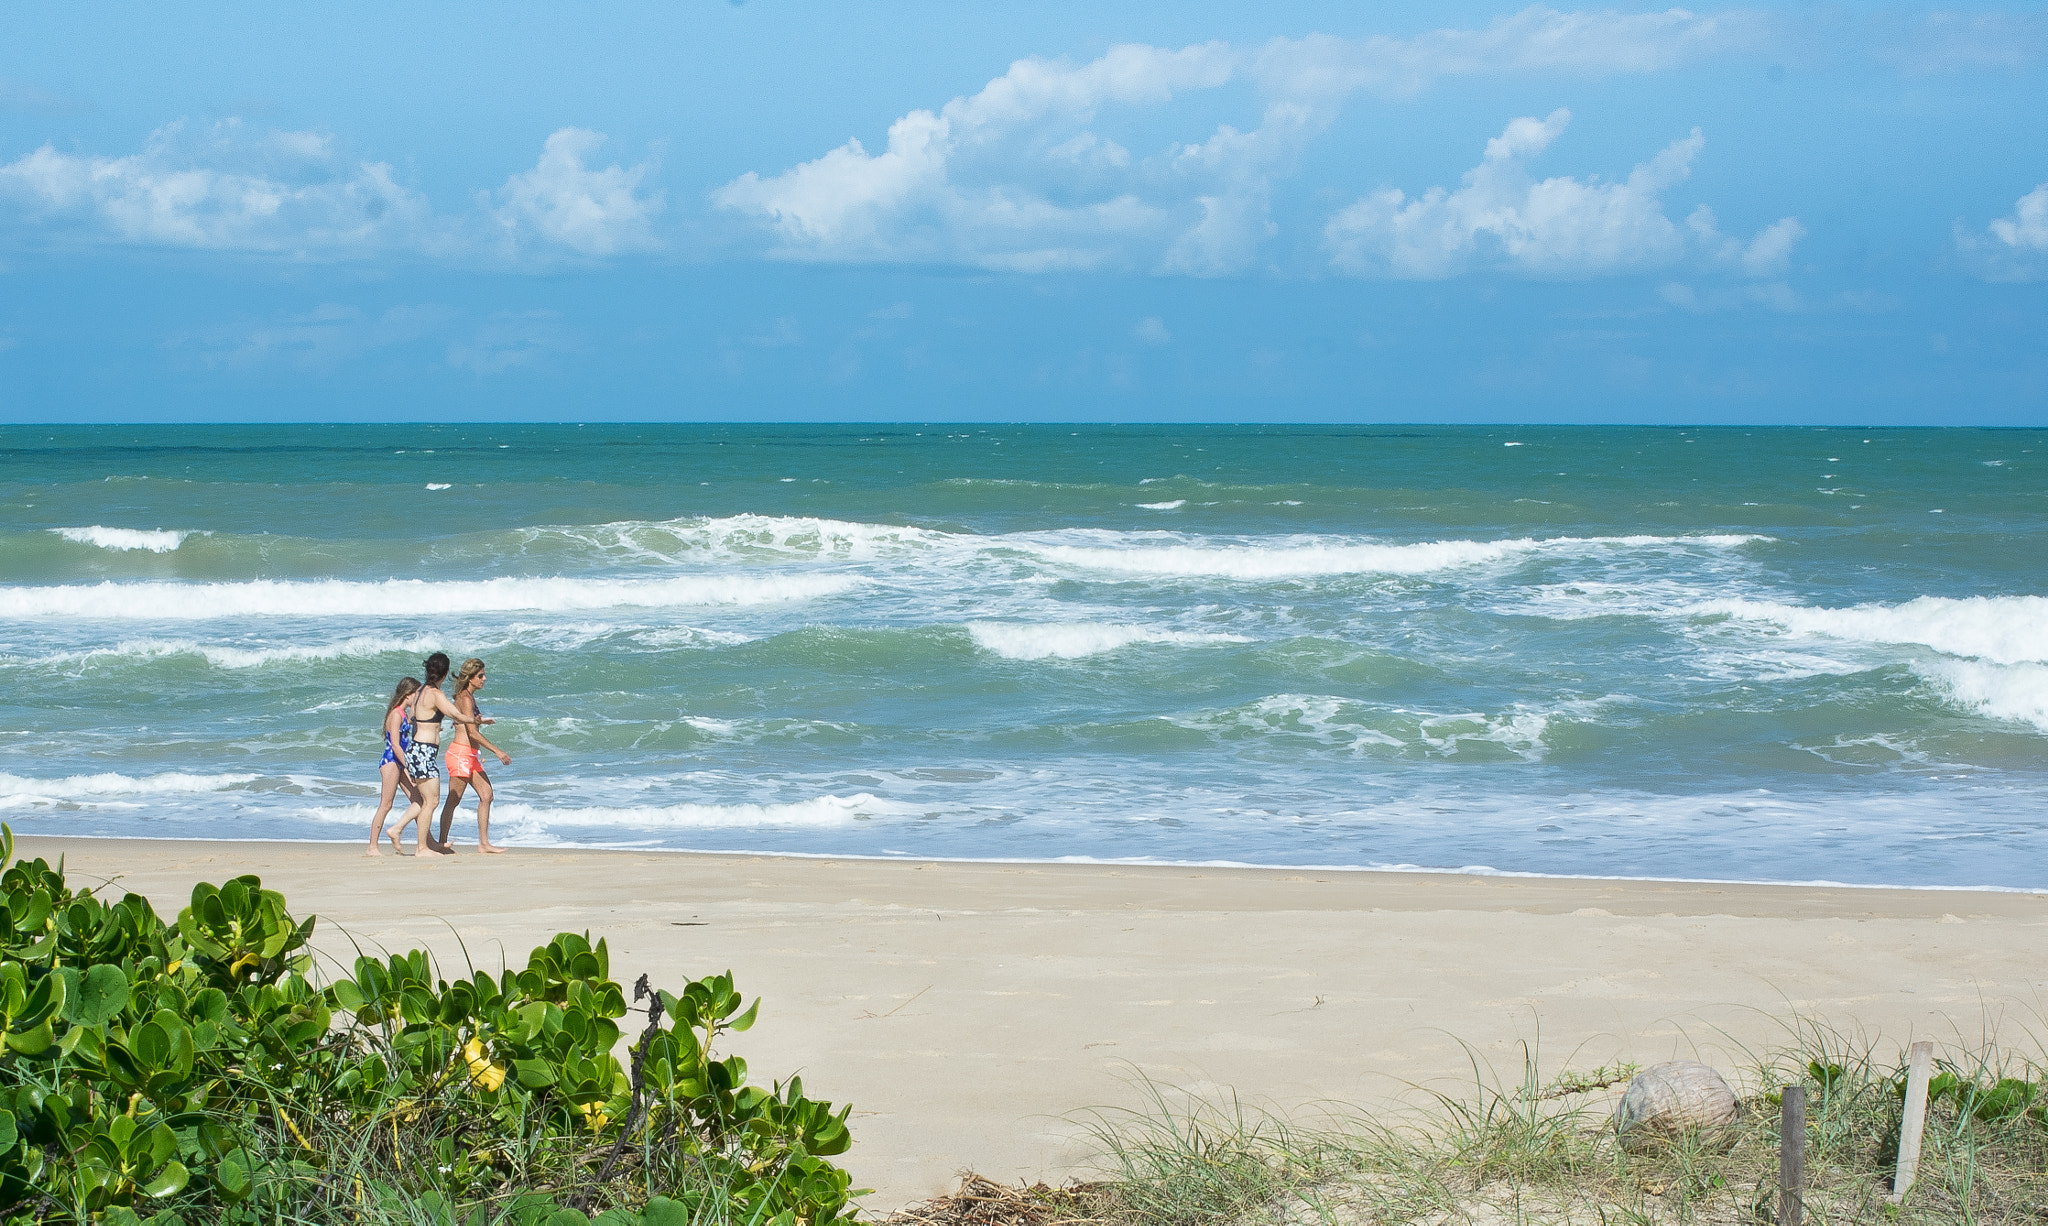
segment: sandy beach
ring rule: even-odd
[[[352,948],[432,948],[447,970],[515,963],[557,930],[586,930],[609,941],[614,977],[669,985],[726,968],[764,1002],[759,1025],[732,1044],[762,1079],[802,1072],[809,1093],[855,1104],[852,1173],[882,1211],[945,1188],[966,1168],[1000,1179],[1068,1177],[1088,1155],[1076,1111],[1140,1104],[1137,1077],[1196,1092],[1232,1088],[1250,1103],[1287,1109],[1330,1099],[1380,1109],[1471,1078],[1467,1046],[1510,1078],[1520,1075],[1522,1042],[1539,1040],[1543,1070],[1703,1053],[1729,1067],[1738,1048],[1771,1046],[1796,1014],[1881,1037],[1883,1048],[1917,1037],[1981,1039],[1987,1018],[2039,1032],[2048,997],[2048,894],[1698,884],[1353,872],[848,860],[562,851],[365,861],[356,845],[23,838],[16,854],[64,859],[78,885],[108,881],[174,916],[194,883],[254,872],[321,923],[317,945],[325,956],[352,959]]]

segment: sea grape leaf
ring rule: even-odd
[[[189,1172],[180,1162],[173,1160],[166,1163],[152,1179],[141,1186],[141,1191],[149,1197],[158,1198],[174,1194],[184,1189],[190,1180]]]
[[[95,1027],[102,1026],[119,1014],[129,1002],[130,992],[128,977],[119,966],[103,963],[91,966],[84,974],[75,998],[67,1000],[65,1011],[66,1018],[76,1024]]]

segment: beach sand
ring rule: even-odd
[[[1068,1177],[1089,1154],[1077,1110],[1142,1105],[1138,1077],[1197,1092],[1233,1089],[1251,1104],[1287,1109],[1330,1099],[1375,1109],[1419,1101],[1415,1086],[1470,1087],[1469,1048],[1511,1082],[1520,1079],[1522,1042],[1539,1040],[1542,1070],[1700,1055],[1732,1069],[1738,1048],[1772,1046],[1797,1014],[1901,1044],[1911,1037],[1981,1041],[1987,1017],[2039,1034],[2048,1000],[2048,894],[1696,884],[1351,872],[842,860],[578,851],[366,861],[357,846],[20,838],[18,856],[66,857],[75,884],[112,880],[174,917],[195,882],[257,872],[301,914],[318,914],[322,953],[352,960],[352,948],[433,948],[445,971],[523,963],[530,948],[562,929],[608,939],[614,978],[677,987],[688,977],[732,969],[743,992],[764,998],[759,1025],[730,1043],[761,1080],[802,1072],[808,1094],[854,1104],[855,1147],[844,1159],[878,1211],[947,1189],[966,1168],[1000,1180]]]

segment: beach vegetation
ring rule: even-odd
[[[1345,1226],[1370,1223],[1633,1223],[1770,1223],[1777,1220],[1780,1098],[1785,1085],[1804,1084],[1807,1092],[1805,1222],[1940,1224],[2048,1221],[2048,1075],[2037,1040],[2022,1054],[1993,1040],[1950,1045],[1936,1065],[1917,1180],[1895,1204],[1892,1197],[1905,1083],[1904,1059],[1878,1044],[1801,1018],[1773,1051],[1739,1054],[1728,1079],[1737,1085],[1741,1108],[1735,1123],[1663,1136],[1632,1137],[1613,1122],[1626,1065],[1539,1077],[1536,1053],[1526,1050],[1519,1075],[1502,1078],[1480,1062],[1463,1088],[1425,1090],[1408,1111],[1371,1117],[1342,1106],[1285,1115],[1252,1108],[1236,1097],[1189,1097],[1146,1083],[1143,1110],[1090,1112],[1084,1119],[1101,1154],[1098,1177],[1061,1188],[972,1185],[972,1203],[943,1198],[903,1210],[897,1226],[1051,1226],[1110,1223],[1132,1226]]]
[[[848,1149],[847,1109],[807,1097],[800,1079],[754,1085],[742,1057],[721,1054],[722,1040],[753,1025],[761,1003],[743,998],[728,972],[660,991],[641,976],[630,999],[612,975],[606,942],[567,932],[532,951],[524,967],[443,979],[427,952],[357,957],[347,976],[321,981],[309,946],[316,920],[294,918],[283,897],[252,876],[197,886],[174,922],[163,921],[139,894],[109,902],[66,883],[61,863],[13,862],[11,832],[0,826],[0,1222],[190,1226],[200,1223],[418,1223],[422,1226],[552,1226],[596,1220],[615,1226],[830,1226],[853,1215],[851,1178],[830,1159]],[[622,1044],[630,1014],[639,1032]]]

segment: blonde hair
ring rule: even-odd
[[[473,678],[485,671],[485,663],[481,659],[473,657],[465,660],[454,678],[456,691],[461,692]]]

